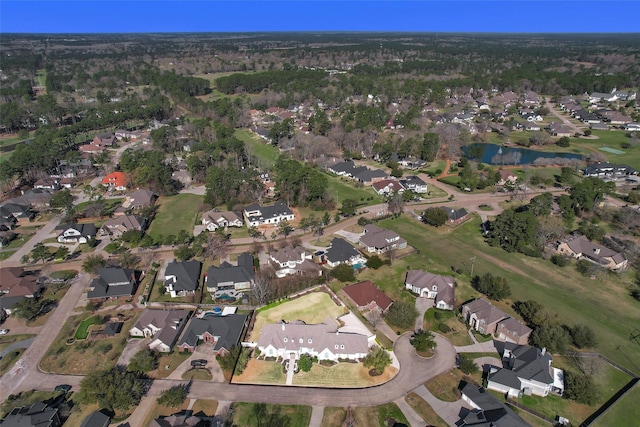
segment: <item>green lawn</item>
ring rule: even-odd
[[[74,336],[77,340],[83,340],[87,338],[89,334],[89,327],[97,323],[98,319],[95,318],[95,316],[93,316],[89,318],[82,321],[78,327],[78,328]]]
[[[245,147],[249,156],[253,158],[255,163],[265,170],[271,169],[280,154],[278,148],[266,142],[247,129],[239,129],[235,131],[234,136],[245,143]]]
[[[258,427],[265,424],[268,415],[278,411],[280,415],[289,419],[289,423],[284,422],[282,423],[290,426],[308,426],[311,419],[311,414],[312,410],[311,406],[301,405],[278,405],[266,404],[266,414],[259,419],[256,416],[255,407],[259,404],[251,403],[237,402],[233,404],[233,421],[234,425],[246,427]]]
[[[637,404],[640,402],[640,386],[637,385],[612,407],[608,412],[594,423],[594,426],[602,427],[613,426],[632,426],[640,420],[640,405]]]
[[[435,173],[439,170],[441,174],[444,170],[446,166],[446,161],[444,160],[436,160],[432,162],[431,162],[429,166],[425,168],[424,168],[420,171],[431,175],[435,175]]]
[[[158,200],[159,208],[155,218],[149,227],[148,234],[155,238],[161,235],[166,236],[171,234],[176,235],[183,229],[192,236],[198,209],[203,202],[203,197],[191,194],[178,194],[178,195],[167,197],[160,197]]]
[[[405,216],[395,219],[386,219],[377,223],[380,227],[394,230],[407,239],[409,244],[419,249],[420,253],[406,257],[402,261],[411,260],[412,268],[419,268],[442,274],[451,274],[452,266],[460,269],[461,275],[452,274],[457,280],[456,301],[463,301],[477,294],[469,285],[470,258],[475,256],[474,273],[481,275],[488,272],[505,277],[510,284],[512,293],[511,300],[495,304],[509,313],[514,313],[510,305],[511,301],[532,299],[537,301],[553,313],[558,315],[559,320],[569,325],[581,324],[590,325],[595,331],[599,343],[595,350],[633,370],[632,361],[636,366],[640,365],[640,354],[637,344],[629,340],[630,333],[640,324],[640,313],[627,288],[630,276],[605,275],[602,280],[586,279],[578,273],[573,265],[561,268],[545,260],[507,252],[487,245],[479,233],[480,220],[475,218],[452,231],[432,228]],[[403,278],[387,274],[384,281],[371,277],[379,286],[384,286],[387,280],[395,281],[399,287]],[[359,278],[371,278],[364,273]]]

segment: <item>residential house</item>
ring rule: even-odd
[[[93,279],[90,285],[87,295],[88,299],[103,299],[125,297],[130,297],[134,295],[137,289],[139,282],[139,275],[135,270],[129,269],[125,269],[118,267],[103,267],[98,270],[98,277]]]
[[[294,247],[290,246],[285,246],[284,248],[274,251],[269,254],[269,259],[275,270],[276,276],[280,278],[290,275],[297,274],[308,274],[318,276],[322,275],[322,269],[312,261],[312,254],[306,251],[303,247],[299,246]]]
[[[524,123],[523,122],[522,126],[525,131],[539,131],[541,130],[541,126],[539,124],[535,123],[532,121],[528,121]]]
[[[245,207],[243,214],[246,222],[250,227],[255,227],[269,224],[276,225],[282,221],[290,221],[294,220],[295,216],[291,209],[281,202],[278,202],[273,205],[267,206],[260,206],[259,204],[255,203]]]
[[[394,179],[383,179],[383,180],[375,182],[372,185],[373,189],[380,195],[389,195],[395,193],[400,193],[404,192],[404,188],[400,182]]]
[[[105,147],[101,145],[98,145],[92,142],[91,143],[85,144],[78,147],[78,150],[83,154],[98,154],[102,153],[105,149]]]
[[[0,248],[2,248],[17,238],[18,234],[11,231],[7,230],[0,229]],[[1,221],[0,224],[2,224]]]
[[[325,259],[329,267],[333,268],[340,264],[345,263],[357,267],[363,266],[366,262],[366,260],[357,249],[343,239],[341,238],[334,238],[331,242],[329,247],[325,253]]]
[[[627,165],[622,164],[600,163],[594,163],[596,164],[591,164],[586,167],[583,172],[585,177],[595,177],[603,179],[624,179],[630,176],[634,176],[638,175],[638,171]]]
[[[412,157],[406,157],[408,158],[399,159],[397,163],[405,169],[409,169],[414,170],[419,169],[425,165],[426,163],[424,160]]]
[[[46,178],[41,178],[36,181],[33,186],[34,189],[44,189],[48,190],[55,191],[59,190],[61,186],[59,179],[52,177],[44,177]]]
[[[336,163],[328,167],[329,171],[341,176],[347,176],[352,177],[354,169],[356,168],[355,163],[351,160],[346,160],[341,162]]]
[[[440,208],[446,211],[448,218],[448,224],[458,224],[466,220],[468,216],[468,212],[464,208],[456,209],[444,206]]]
[[[370,185],[377,182],[384,180],[388,177],[387,173],[380,169],[371,169],[365,168],[365,170],[358,172],[354,175],[354,179],[366,185]]]
[[[83,421],[80,427],[108,427],[110,423],[111,419],[109,416],[99,411],[94,411],[86,417]]]
[[[454,310],[455,304],[455,279],[450,276],[445,276],[432,273],[422,270],[409,270],[406,275],[405,280],[405,288],[412,291],[419,296],[435,300],[435,308],[446,310]]]
[[[202,419],[194,415],[178,414],[162,417],[152,420],[148,427],[203,427],[208,424]]]
[[[573,130],[569,127],[556,122],[550,124],[547,128],[547,129],[553,136],[562,137],[569,137],[573,135]]]
[[[70,223],[72,224],[65,224],[57,226],[55,229],[57,236],[57,241],[60,243],[79,243],[83,244],[96,237],[96,229],[95,225],[90,223],[86,224]]]
[[[101,182],[102,185],[107,188],[108,191],[123,191],[127,190],[129,184],[129,180],[127,176],[122,172],[113,172],[104,177]]]
[[[202,263],[198,260],[194,260],[178,262],[175,260],[167,264],[165,271],[164,284],[166,291],[170,294],[172,298],[185,296],[194,295],[199,285],[200,276],[202,267]]]
[[[405,190],[409,190],[419,194],[424,194],[428,192],[428,187],[426,183],[421,179],[417,176],[413,175],[409,175],[404,177],[404,178],[400,180],[400,184],[404,187]]]
[[[210,316],[199,318],[192,318],[187,327],[178,344],[178,348],[183,352],[185,351],[194,352],[199,342],[207,344],[213,345],[213,354],[220,355],[224,355],[228,353],[233,346],[238,345],[243,331],[247,323],[247,315],[241,314],[232,314],[224,316]]]
[[[166,353],[170,352],[187,322],[191,311],[185,310],[148,310],[144,311],[134,326],[130,329],[129,334],[134,337],[150,338],[149,349]]]
[[[125,215],[109,219],[103,225],[100,230],[101,236],[111,236],[115,238],[120,238],[126,231],[135,230],[143,232],[147,226],[147,221],[144,217],[137,215]]]
[[[12,311],[12,307],[17,303],[25,298],[30,298],[39,297],[41,293],[42,287],[37,281],[37,275],[26,271],[20,267],[5,267],[0,269],[0,311],[6,315],[10,315]]]
[[[234,296],[238,293],[234,291],[244,291],[248,290],[253,286],[255,273],[253,262],[253,256],[247,253],[243,253],[238,257],[237,266],[234,266],[227,262],[221,263],[219,267],[211,266],[208,270],[205,277],[205,286],[210,293],[216,297],[226,294]]]
[[[470,383],[463,383],[465,384],[461,389],[462,400],[466,402],[474,408],[474,411],[464,413],[460,421],[456,422],[456,426],[501,427],[530,427],[530,425],[521,418],[508,406],[500,401],[483,387],[479,387]]]
[[[0,424],[4,427],[61,427],[62,423],[58,414],[58,408],[49,407],[45,402],[38,401],[28,406],[13,408],[4,418],[0,420]]]
[[[522,345],[510,343],[505,343],[502,356],[503,368],[493,368],[489,371],[487,388],[507,394],[511,397],[521,398],[523,394],[540,396],[544,397],[551,393],[562,395],[564,388],[564,372],[551,366],[553,358],[545,348],[541,349],[527,345]]]
[[[589,241],[585,235],[572,235],[558,242],[557,249],[558,253],[570,256],[577,259],[585,259],[601,267],[611,270],[625,270],[628,266],[628,261],[625,255],[608,248],[599,244]]]
[[[35,210],[47,208],[50,206],[50,201],[53,196],[52,190],[40,189],[31,189],[29,190],[23,191],[21,196],[9,200],[17,204],[25,206],[29,206],[30,208]]]
[[[500,179],[496,184],[496,185],[501,186],[508,185],[506,184],[515,185],[518,180],[518,177],[510,171],[508,170],[502,170],[502,169],[498,171],[500,175]]]
[[[104,133],[106,134],[101,134],[94,137],[92,141],[93,144],[96,145],[104,147],[110,147],[115,144],[116,140],[116,135],[113,133]]]
[[[590,103],[596,103],[604,101],[605,102],[613,102],[617,100],[618,96],[614,93],[604,93],[594,92],[589,95],[589,99],[588,99]]]
[[[4,207],[5,206],[0,206],[0,231],[5,232],[13,229],[17,226],[18,222],[17,218],[13,214],[11,210]]]
[[[632,122],[634,123],[629,123],[623,126],[624,131],[625,130],[632,131],[640,131],[640,123],[638,123]]]
[[[287,360],[293,359],[298,360],[302,354],[307,354],[320,360],[329,360],[337,362],[340,358],[359,361],[367,355],[369,347],[369,338],[365,335],[354,333],[342,333],[337,330],[335,321],[328,319],[324,323],[307,325],[303,322],[299,322],[268,324],[262,327],[256,346],[264,357],[281,357]]]
[[[228,227],[244,227],[244,222],[241,216],[231,211],[218,211],[214,209],[203,213],[201,221],[208,231],[214,231],[220,228],[226,229]]]
[[[363,281],[343,288],[343,292],[347,295],[360,311],[376,311],[385,314],[394,302],[382,291],[370,281]]]
[[[392,230],[383,229],[374,224],[368,224],[364,226],[364,233],[360,238],[359,243],[367,252],[380,254],[390,251],[388,250],[403,249],[407,247],[407,241]]]
[[[483,334],[490,334],[502,341],[512,342],[523,345],[527,343],[532,330],[518,320],[513,318],[483,298],[479,298],[462,306],[461,312],[464,319],[469,324],[471,328]]]
[[[35,213],[32,211],[27,203],[15,203],[11,201],[7,201],[0,205],[0,210],[2,218],[5,218],[5,223],[7,224],[12,221],[9,217],[12,216],[14,217],[17,224],[24,224],[28,223],[35,217]]]
[[[126,209],[140,209],[150,205],[154,204],[157,197],[152,191],[145,189],[138,189],[126,195],[125,200],[122,206]]]

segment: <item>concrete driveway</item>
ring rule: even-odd
[[[418,316],[416,320],[415,330],[423,329],[424,323],[424,316],[427,310],[434,306],[434,300],[422,297],[417,297],[415,303],[416,310],[418,311]]]
[[[455,426],[457,421],[459,421],[461,413],[465,412],[473,408],[461,399],[455,402],[446,402],[438,399],[434,396],[429,391],[423,384],[415,389],[413,391],[428,403],[439,416],[451,426]]]
[[[475,343],[471,345],[463,346],[455,346],[456,352],[461,353],[472,353],[493,352],[498,353],[494,341],[488,341],[480,343]]]
[[[130,338],[124,348],[117,362],[117,365],[127,366],[134,355],[148,347],[149,339]]]
[[[211,382],[224,383],[225,381],[222,371],[213,353],[213,349],[211,345],[201,344],[195,350],[191,357],[181,363],[168,377],[168,379],[178,380],[182,380],[183,375],[191,368],[191,360],[203,359],[208,361],[207,366],[212,377]]]

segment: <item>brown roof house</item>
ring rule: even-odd
[[[440,309],[449,310],[453,310],[455,305],[455,298],[454,294],[455,280],[452,276],[444,276],[421,270],[409,270],[406,275],[405,282],[405,287],[420,296],[435,300],[435,307]]]
[[[154,204],[157,197],[151,190],[143,189],[138,189],[126,195],[125,200],[123,203],[122,207],[126,209],[139,209]]]
[[[390,308],[393,302],[390,298],[370,281],[363,281],[343,288],[344,293],[353,301],[360,311],[367,310],[378,311],[384,313]]]
[[[0,269],[0,310],[7,315],[11,314],[12,308],[15,304],[25,298],[31,298],[38,297],[42,288],[37,282],[37,275],[25,271],[20,267],[7,267]]]
[[[136,323],[129,331],[129,334],[134,337],[144,337],[150,339],[149,348],[160,352],[170,352],[187,322],[191,313],[187,310],[145,310]]]
[[[116,238],[119,238],[127,231],[133,230],[144,231],[147,225],[147,220],[139,215],[126,215],[108,219],[103,225],[100,230],[100,234],[103,236],[112,236]]]
[[[201,221],[208,231],[214,231],[220,228],[226,229],[228,227],[244,227],[244,222],[243,217],[231,211],[218,211],[214,209],[203,213]]]
[[[513,318],[483,298],[479,298],[463,306],[461,311],[464,319],[473,329],[483,334],[491,334],[498,339],[502,341],[512,342],[523,345],[527,344],[530,335],[532,330],[518,320]]]
[[[367,224],[364,228],[364,234],[360,238],[359,243],[367,252],[381,254],[393,249],[403,249],[407,247],[407,241],[395,232],[390,230],[383,229],[373,224]]]
[[[625,255],[601,245],[592,242],[582,235],[573,235],[559,242],[556,250],[561,254],[568,255],[577,259],[585,259],[601,267],[612,270],[625,270],[628,266],[628,261]]]
[[[318,276],[322,275],[322,269],[312,261],[312,254],[300,246],[295,247],[287,246],[279,250],[269,253],[270,261],[276,271],[276,276],[280,278],[290,275],[297,274],[308,274]]]
[[[298,360],[301,355],[306,354],[319,360],[330,360],[336,362],[340,359],[361,360],[367,355],[369,348],[369,339],[366,335],[355,333],[342,333],[337,330],[336,322],[329,318],[325,322],[318,324],[306,324],[300,321],[288,323],[283,322],[272,324],[268,324],[263,327],[258,338],[257,347],[265,357],[281,357],[287,360],[293,359]]]

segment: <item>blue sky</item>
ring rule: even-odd
[[[466,0],[433,1],[429,0],[399,1],[323,1],[292,0],[288,1],[205,1],[129,1],[123,0],[101,1],[84,0],[70,1],[23,1],[0,0],[0,33],[92,33],[115,32],[227,32],[250,31],[414,31],[437,32],[640,32],[640,1],[561,0],[552,2],[535,0],[504,1]]]

